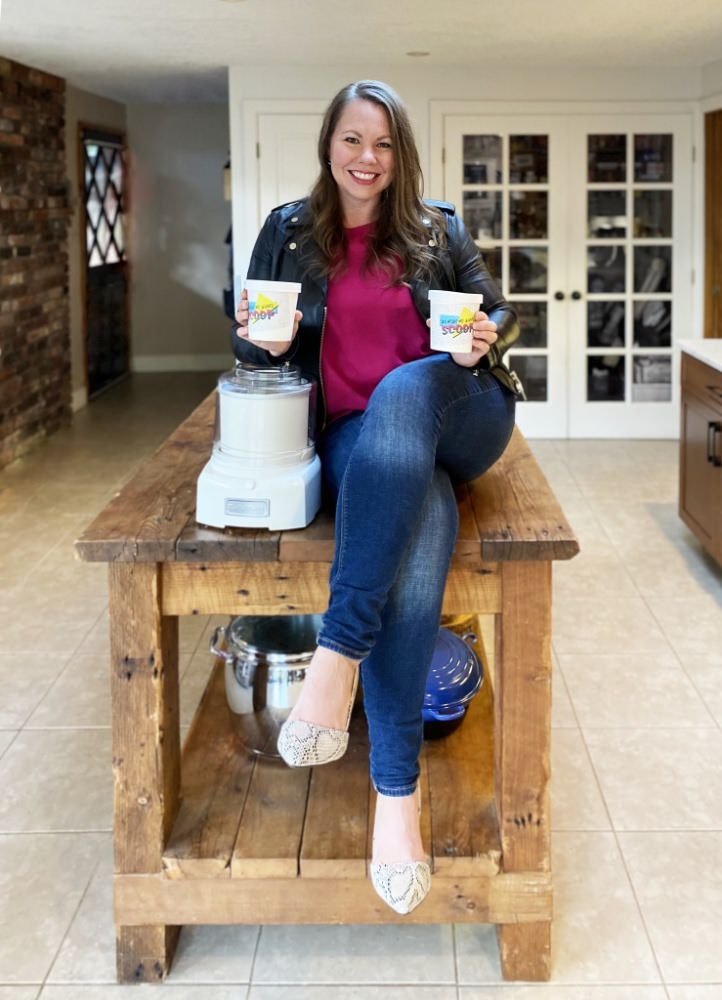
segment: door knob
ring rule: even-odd
[[[554,296],[555,299],[559,301],[563,300],[565,297],[564,293],[561,291],[557,291]]]
[[[572,300],[577,300],[581,299],[582,295],[580,291],[574,291],[571,295]]]

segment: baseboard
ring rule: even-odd
[[[83,387],[78,389],[73,390],[71,402],[72,412],[74,413],[86,406],[88,401],[88,397],[87,388]]]
[[[168,355],[135,355],[131,362],[131,371],[140,373],[180,371],[225,371],[233,367],[234,359],[230,351],[223,354],[210,354],[206,355],[190,354]]]

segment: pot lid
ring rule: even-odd
[[[424,707],[438,710],[469,702],[480,689],[483,679],[481,663],[473,651],[459,636],[447,629],[440,627],[426,685]]]

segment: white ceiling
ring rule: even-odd
[[[0,0],[0,55],[62,76],[75,86],[125,102],[226,101],[228,65],[244,64],[270,73],[274,64],[303,67],[336,64],[399,66],[422,62],[405,56],[408,50],[429,50],[423,65],[460,67],[465,61],[510,67],[699,69],[722,58],[722,2],[715,0],[547,0],[507,0],[503,3],[481,0],[280,0]]]

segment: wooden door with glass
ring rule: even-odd
[[[84,208],[83,253],[84,317],[88,398],[92,397],[129,373],[129,331],[128,282],[124,218],[126,195],[124,135],[81,125],[79,131],[83,204]]]

